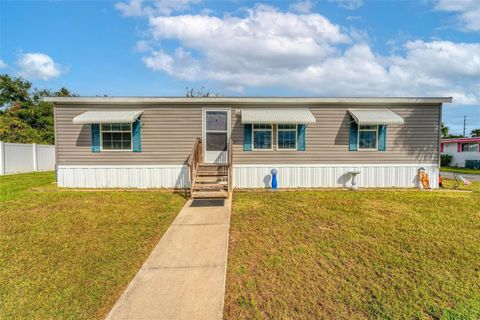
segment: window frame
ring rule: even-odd
[[[370,126],[374,126],[375,128],[375,130],[369,129],[361,129],[362,126],[368,126],[366,125],[358,125],[357,132],[357,146],[358,151],[378,151],[379,130],[379,125],[367,125]],[[373,148],[361,148],[360,143],[360,132],[363,131],[375,131],[375,147]]]
[[[111,152],[109,151],[120,152],[133,152],[133,123],[129,123],[130,127],[130,140],[131,142],[130,149],[104,149],[103,144],[103,132],[118,132],[122,133],[127,131],[121,131],[103,130],[103,125],[108,124],[110,125],[115,124],[129,124],[126,122],[122,123],[101,123],[99,124],[100,128],[100,151]]]
[[[272,124],[252,124],[252,151],[270,151],[274,150],[273,138],[274,136],[274,125]],[[270,133],[271,140],[270,147],[269,149],[265,148],[255,148],[255,141],[254,143],[255,135],[255,131],[270,131],[271,135]],[[270,126],[270,129],[255,129],[255,125],[261,125]]]
[[[473,142],[462,142],[461,145],[461,152],[478,152],[479,148],[479,143]],[[469,150],[464,150],[463,147],[465,145],[469,145]],[[471,146],[473,145],[475,146],[475,150],[471,150]]]
[[[279,128],[279,124],[277,124],[276,127],[276,150],[279,151],[297,151],[298,145],[298,124],[293,125],[295,126],[294,129],[281,129]],[[279,135],[280,131],[294,131],[295,135],[295,147],[293,148],[279,148]]]

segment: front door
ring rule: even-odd
[[[205,159],[205,163],[228,163],[228,142],[230,135],[230,110],[220,109],[205,109],[203,116],[203,142]]]

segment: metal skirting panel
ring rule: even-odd
[[[189,187],[188,171],[188,167],[179,165],[180,166],[168,166],[164,167],[156,166],[64,166],[58,166],[57,173],[57,180],[58,186],[70,188],[170,188],[181,189]]]
[[[361,171],[356,180],[359,187],[374,188],[388,188],[392,187],[403,188],[409,188],[418,187],[418,168],[424,167],[430,178],[431,187],[438,187],[439,165],[427,164],[420,164],[416,165],[407,164],[403,165],[321,165],[253,165],[233,166],[234,188],[271,188],[271,169],[278,169],[278,188],[324,188],[351,187],[351,177],[348,171]],[[57,171],[57,179],[59,187],[80,188],[171,188],[180,189],[189,187],[188,166],[104,166],[100,165],[82,166],[63,166],[59,165]]]
[[[320,166],[316,165],[256,165],[234,166],[233,174],[234,180],[233,184],[235,188],[271,188],[271,169],[278,169],[277,179],[279,188],[320,188],[351,187],[351,175],[347,172],[352,171],[358,171],[362,172],[357,176],[357,183],[359,187],[373,188],[377,187],[386,188],[394,187],[401,188],[409,188],[418,187],[418,169],[424,167],[430,178],[430,186],[437,188],[439,172],[438,165],[430,164],[422,164],[414,165],[410,164],[400,165],[379,165],[324,165]]]

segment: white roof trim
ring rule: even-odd
[[[358,125],[387,125],[402,124],[404,123],[404,119],[392,111],[388,109],[349,109],[348,111]]]
[[[75,117],[72,122],[75,124],[89,124],[100,123],[98,124],[107,123],[131,123],[135,121],[143,112],[143,110],[129,110],[115,111],[88,111],[81,114]]]
[[[452,102],[452,97],[197,97],[193,98],[183,97],[44,97],[45,102],[72,104],[272,104],[276,105],[283,104],[300,104],[304,105],[313,104],[431,104],[448,103]]]
[[[241,120],[242,124],[313,124],[317,121],[308,108],[300,108],[288,109],[280,108],[278,109],[243,109],[241,112]]]

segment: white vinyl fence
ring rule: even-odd
[[[24,144],[18,143],[5,143],[0,141],[0,175],[44,171],[51,171],[55,170],[55,146],[51,145]]]

